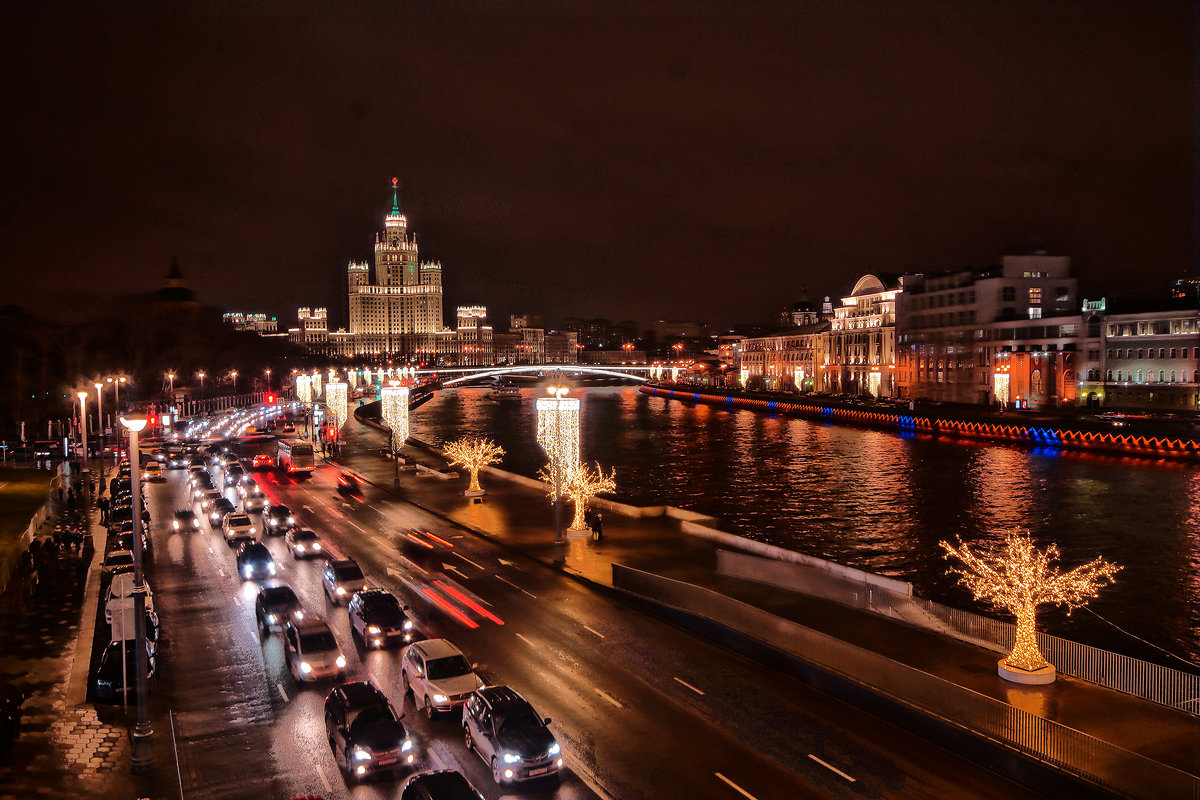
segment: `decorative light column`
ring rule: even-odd
[[[335,427],[334,438],[335,446],[340,437],[340,432],[348,417],[347,405],[348,387],[346,383],[334,380],[330,380],[326,385],[326,403]]]
[[[347,376],[349,386],[352,390],[357,388],[357,382],[358,374],[356,370],[352,369],[348,371]]]
[[[562,501],[565,488],[570,482],[580,463],[579,431],[580,415],[580,402],[578,398],[568,398],[564,396],[570,389],[556,378],[546,389],[551,396],[540,398],[536,401],[537,423],[537,441],[549,458],[549,481],[552,487],[555,525],[555,563],[562,565],[565,561],[561,515]]]
[[[392,383],[381,387],[380,391],[381,405],[381,415],[385,425],[389,428],[389,449],[393,457],[395,468],[394,486],[399,484],[398,470],[399,462],[399,451],[409,435],[409,402],[410,388]]]
[[[97,401],[98,427],[97,432],[101,441],[101,452],[99,456],[101,485],[103,480],[104,462],[104,457],[103,453],[106,443],[106,437],[102,411],[102,391],[104,384],[98,381],[93,384],[96,389]]]
[[[86,471],[88,463],[88,448],[87,425],[86,402],[88,394],[86,391],[80,391],[76,393],[80,403],[80,416],[81,436],[83,447],[82,451],[81,472]]]
[[[315,402],[321,398],[323,375],[318,371],[314,371],[311,377],[312,388],[313,392],[313,401]]]
[[[147,424],[146,416],[139,414],[134,414],[127,417],[120,417],[121,424],[129,431],[130,445],[130,467],[133,527],[132,548],[134,564],[134,626],[136,657],[136,694],[137,720],[133,734],[131,769],[135,774],[141,774],[152,768],[154,760],[153,747],[153,730],[148,719],[147,708],[147,670],[145,591],[142,545],[142,511],[140,485],[141,471],[139,444],[139,434]]]

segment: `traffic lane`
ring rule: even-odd
[[[581,654],[578,642],[558,642],[558,648],[529,651],[530,636],[508,632],[493,624],[467,630],[426,606],[423,625],[434,635],[445,635],[470,654],[485,654],[480,668],[486,679],[510,684],[538,706],[555,711],[559,722],[552,727],[562,742],[567,761],[599,781],[615,796],[638,796],[648,779],[652,796],[682,791],[682,796],[709,796],[713,790],[743,792],[745,783],[758,787],[756,798],[822,796],[806,791],[787,773],[735,740],[707,726],[679,704],[637,681],[614,684],[622,665],[591,658],[597,646],[589,641]],[[395,570],[388,569],[401,547],[385,525],[375,525],[370,533],[338,537],[340,547],[356,557],[374,582],[396,583]],[[341,512],[333,510],[320,496],[329,489],[318,475],[302,486],[293,487],[293,496],[313,501],[300,506],[315,517],[313,525],[333,537]],[[595,598],[576,583],[540,570],[546,600],[529,611],[531,618],[545,619],[545,608],[558,606],[563,589],[588,603]],[[402,526],[438,523],[407,507],[401,510]],[[678,741],[673,752],[662,741],[663,730],[692,732],[689,741]],[[496,604],[509,604],[493,593],[513,590],[511,582],[480,589],[481,596],[492,596]],[[613,709],[625,711],[624,719],[611,724]],[[393,590],[411,598],[406,586],[391,586]],[[471,552],[485,559],[486,544],[482,548]],[[560,626],[564,620],[558,618],[549,628]],[[442,586],[454,584],[449,579],[437,582]],[[741,782],[727,778],[733,773]],[[399,686],[393,676],[390,686]]]
[[[852,784],[857,791],[867,789],[882,796],[904,796],[914,788],[931,797],[959,797],[964,784],[976,787],[976,797],[1001,797],[1017,788],[951,753],[943,753],[936,768],[930,768],[929,746],[897,728],[771,670],[668,627],[664,629],[676,639],[671,647],[659,646],[660,634],[652,630],[630,630],[631,621],[647,619],[618,604],[597,601],[602,597],[586,590],[579,605],[571,607],[556,598],[549,606],[561,611],[574,625],[555,624],[555,630],[571,631],[586,643],[606,628],[630,634],[608,643],[624,652],[635,674],[680,701],[698,708],[716,726],[833,792]],[[450,533],[448,528],[441,538],[454,541],[455,550],[448,558],[447,551],[430,552],[403,539],[401,552],[424,565],[455,563],[454,574],[472,573],[472,565],[487,573],[492,565],[519,567],[515,561],[496,555],[494,547],[476,537]],[[359,528],[435,527],[446,523],[405,505],[388,508],[397,523],[389,525],[383,513],[379,522],[362,524]],[[557,577],[539,565],[528,564],[524,573],[495,574],[504,584],[529,596],[539,593],[535,581]],[[720,668],[681,669],[675,654],[688,647],[701,647],[711,652],[691,662],[723,664]],[[778,736],[780,725],[798,733],[785,737]],[[365,522],[364,516],[350,517]]]

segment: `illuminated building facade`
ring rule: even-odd
[[[223,316],[223,322],[237,330],[252,331],[262,334],[273,334],[278,332],[278,323],[276,317],[261,313],[225,312]]]
[[[823,364],[818,364],[819,378],[817,384],[825,392],[884,397],[895,397],[896,296],[902,291],[900,279],[868,273],[858,280],[849,296],[843,297],[841,307],[835,308]]]
[[[825,358],[830,328],[830,322],[819,321],[788,328],[767,336],[741,338],[737,367],[749,389],[781,390],[808,392],[820,390],[822,369],[826,362]]]

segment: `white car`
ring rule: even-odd
[[[462,706],[473,693],[486,685],[473,670],[472,666],[457,647],[446,639],[430,639],[407,645],[402,660],[402,683],[406,693],[411,693],[418,708],[423,708],[430,719],[437,713],[451,711]]]
[[[127,605],[132,608],[134,589],[134,576],[130,573],[122,573],[115,576],[109,586],[105,607],[105,622],[111,625],[114,612]],[[154,611],[153,595],[148,582],[143,581],[145,594],[145,610]]]
[[[318,616],[301,620],[293,619],[288,621],[284,629],[284,648],[290,671],[297,681],[311,681],[344,676],[347,661],[335,637],[326,621]]]
[[[226,513],[223,520],[223,530],[226,541],[231,543],[240,540],[255,540],[257,536],[257,528],[247,514],[239,512]]]
[[[238,485],[237,489],[238,493],[242,500],[244,510],[248,512],[251,511],[263,511],[268,501],[268,498],[261,488],[254,481],[246,481]]]
[[[158,461],[151,461],[143,468],[142,475],[142,479],[149,482],[160,482],[165,480],[162,468]]]

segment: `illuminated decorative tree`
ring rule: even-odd
[[[1011,653],[999,662],[1000,675],[1023,682],[1049,682],[1053,680],[1053,668],[1040,653],[1036,636],[1036,617],[1038,606],[1048,604],[1063,604],[1070,610],[1084,605],[1109,583],[1121,567],[1099,557],[1064,573],[1055,564],[1061,555],[1055,543],[1040,551],[1027,534],[1009,532],[1002,543],[974,551],[960,541],[956,546],[945,541],[939,542],[949,556],[958,559],[964,566],[950,568],[979,600],[988,602],[1013,614],[1016,618],[1015,640]],[[1044,672],[1046,679],[1027,679],[1023,676]]]
[[[450,460],[450,464],[464,466],[470,473],[470,483],[466,493],[483,493],[478,478],[479,471],[482,467],[500,462],[506,451],[489,439],[480,437],[465,437],[449,443],[445,446],[445,454]]]
[[[591,500],[598,494],[607,494],[615,491],[615,469],[606,475],[597,461],[594,470],[585,464],[580,464],[565,487],[564,494],[572,499],[574,506],[574,516],[569,529],[578,530],[586,530],[585,513]]]

